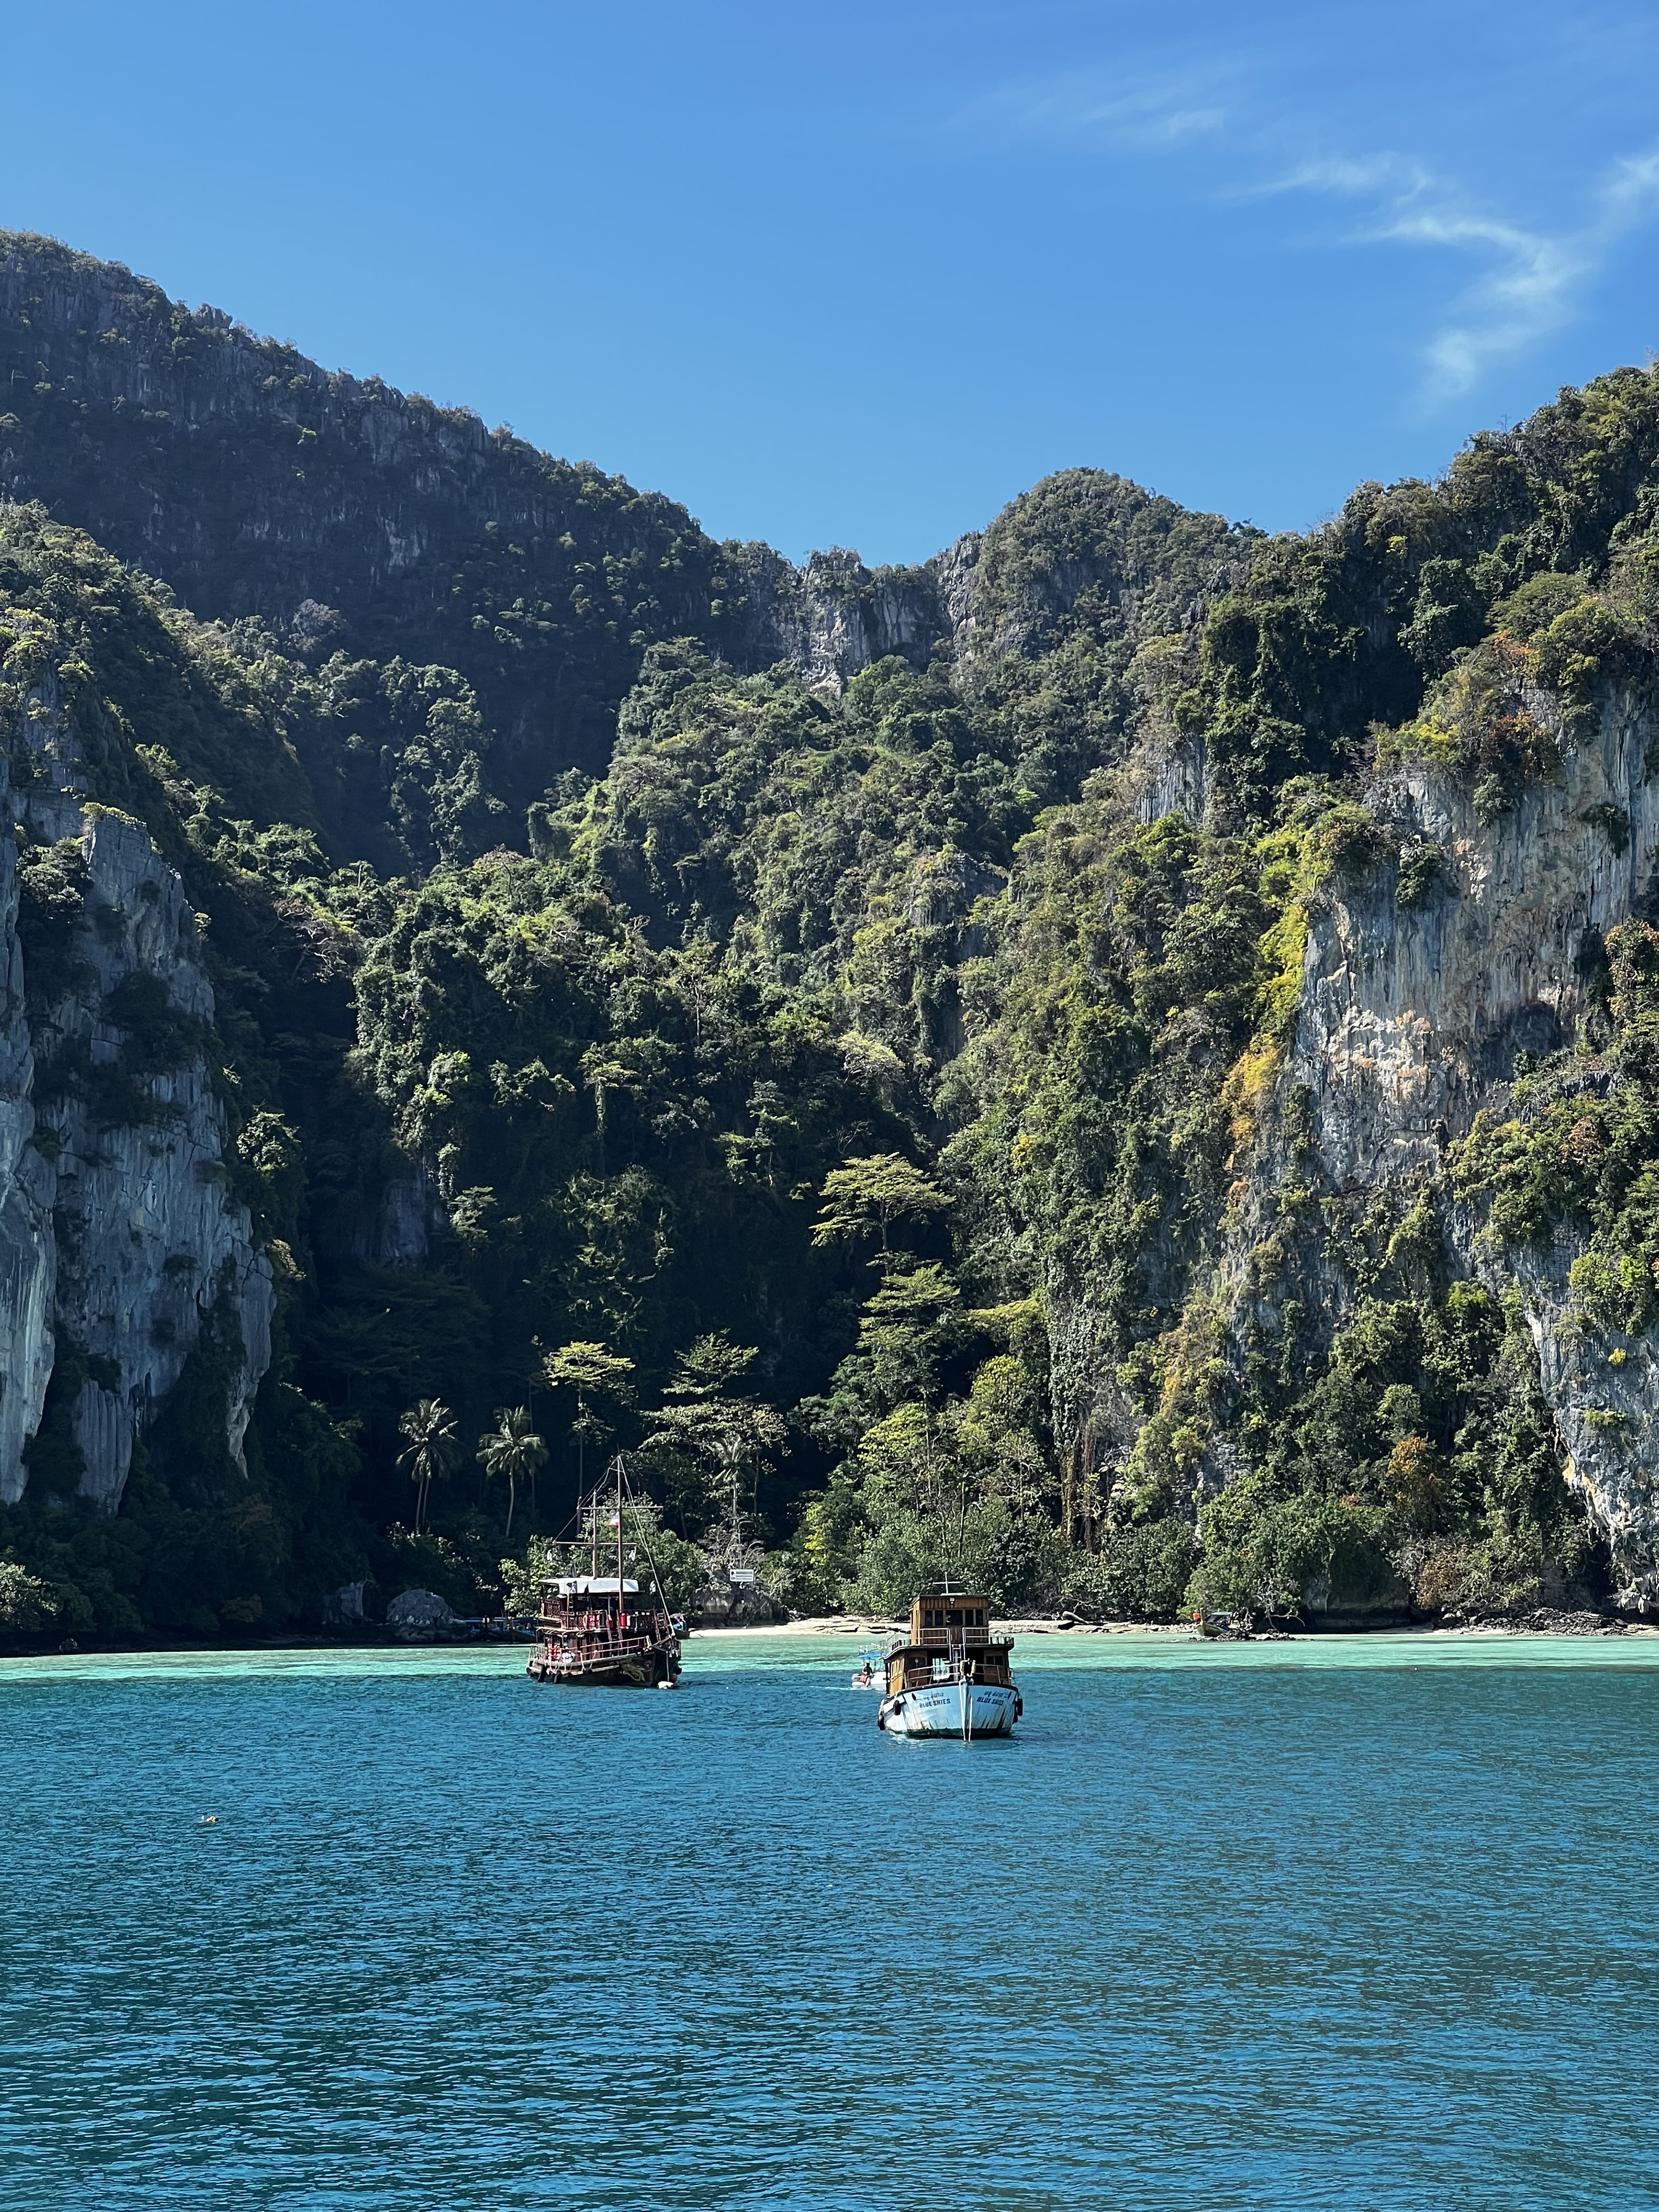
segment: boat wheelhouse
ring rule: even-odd
[[[964,1740],[1010,1735],[1024,1705],[1009,1669],[1013,1638],[991,1633],[989,1602],[983,1595],[941,1591],[920,1597],[913,1605],[909,1634],[891,1644],[885,1654],[886,1692],[878,1714],[878,1727],[891,1734],[920,1737],[948,1736]]]
[[[621,1455],[614,1462],[614,1492],[603,1499],[597,1490],[585,1504],[592,1571],[552,1577],[543,1582],[537,1626],[542,1645],[526,1669],[533,1680],[573,1686],[674,1687],[679,1678],[683,1622],[669,1612],[641,1522],[637,1528],[650,1565],[650,1594],[624,1571],[623,1504],[631,1501]],[[615,1573],[599,1573],[602,1524],[615,1530]]]

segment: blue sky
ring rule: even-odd
[[[682,499],[715,534],[767,538],[787,551],[849,544],[872,562],[923,558],[1051,469],[1092,464],[1267,527],[1307,526],[1364,478],[1436,472],[1472,428],[1521,417],[1559,387],[1659,349],[1659,9],[1401,0],[1361,7],[902,0],[473,0],[468,7],[290,0],[278,11],[177,0],[0,3],[7,120],[0,144],[0,223],[49,231],[358,374],[375,373]]]

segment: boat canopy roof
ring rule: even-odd
[[[641,1587],[635,1580],[625,1579],[620,1582],[615,1576],[607,1577],[568,1576],[556,1578],[550,1586],[565,1595],[592,1594],[597,1595],[636,1594]]]

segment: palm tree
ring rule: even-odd
[[[422,1399],[402,1415],[398,1422],[399,1432],[409,1440],[408,1447],[398,1457],[398,1465],[406,1468],[417,1486],[415,1533],[420,1534],[424,1507],[432,1480],[447,1474],[456,1455],[458,1445],[454,1413],[438,1399]]]
[[[506,1535],[509,1541],[516,1498],[516,1482],[522,1477],[532,1477],[547,1455],[543,1440],[531,1430],[531,1415],[526,1407],[496,1408],[497,1429],[481,1437],[477,1455],[488,1478],[505,1474],[509,1485],[509,1504]]]

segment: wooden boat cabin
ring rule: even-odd
[[[913,1604],[908,1638],[890,1647],[886,1656],[887,1693],[890,1697],[939,1681],[963,1679],[991,1686],[1010,1686],[1012,1638],[994,1638],[990,1632],[990,1603],[982,1594],[939,1594],[921,1597]]]
[[[641,1585],[632,1578],[583,1575],[561,1577],[546,1580],[542,1583],[541,1615],[583,1630],[609,1630],[623,1625],[629,1618],[629,1601],[637,1597]]]

